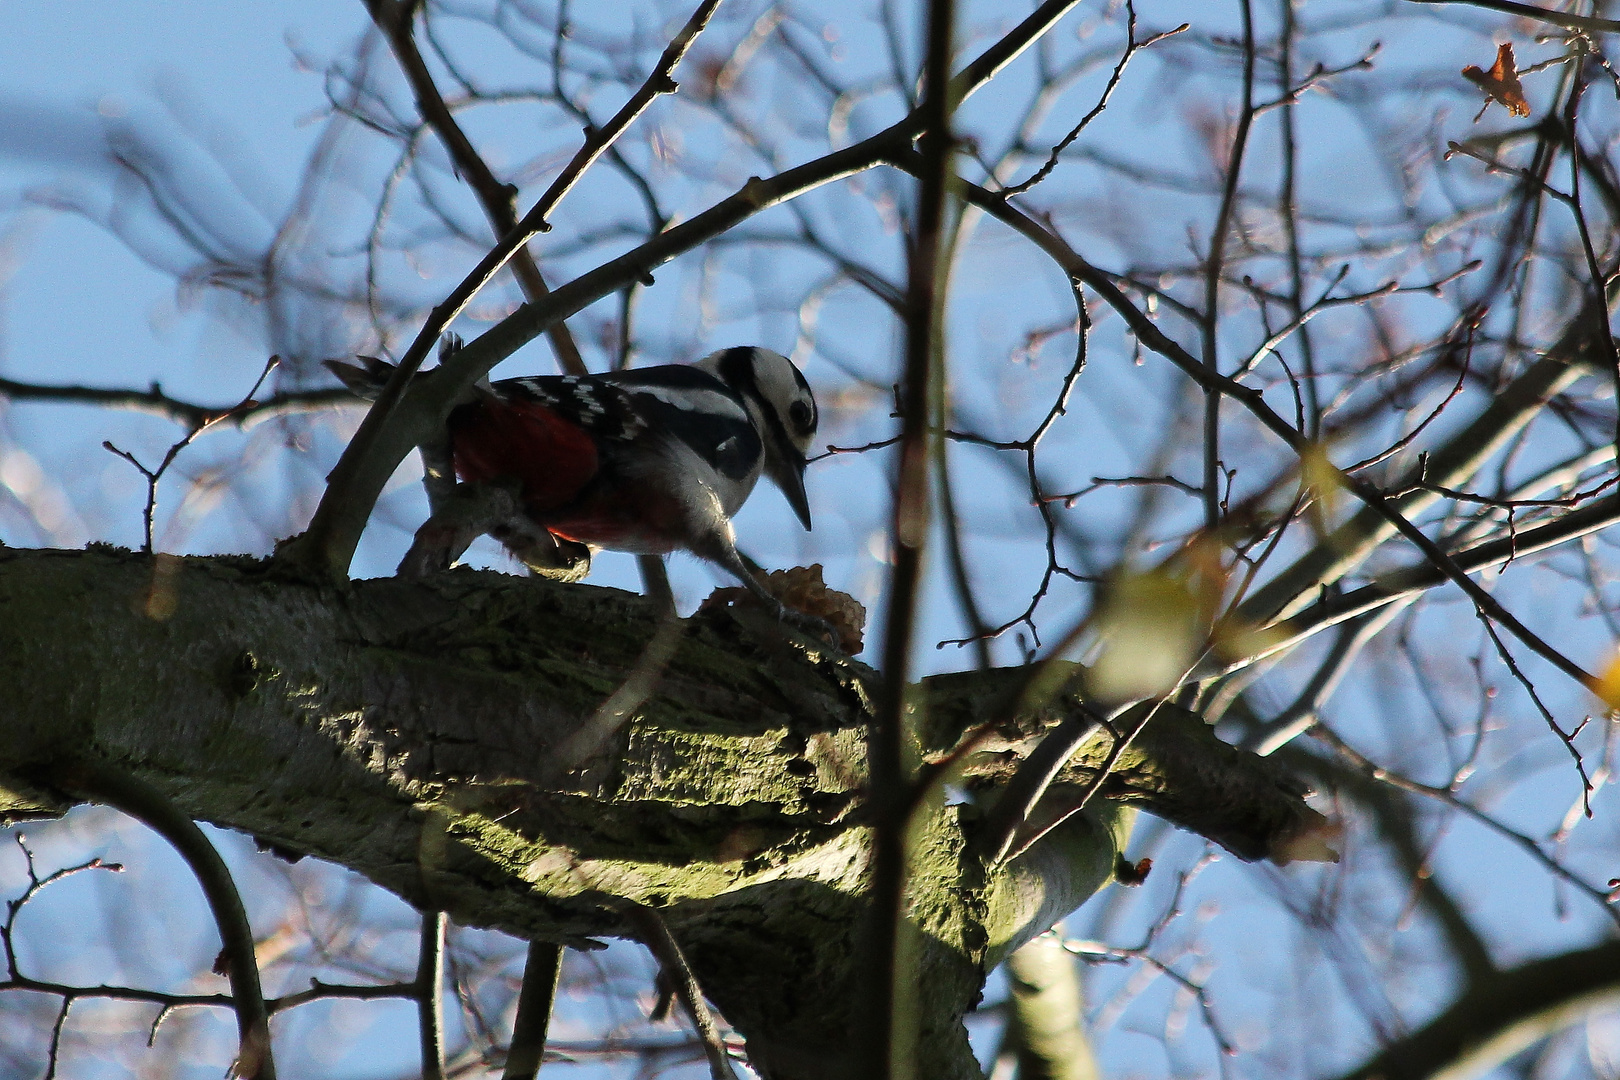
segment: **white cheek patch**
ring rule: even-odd
[[[816,407],[812,398],[802,385],[796,370],[788,358],[757,348],[753,358],[753,378],[759,394],[779,416],[789,437],[796,443],[803,441],[791,419],[793,406],[802,403],[812,421],[817,419]]]
[[[767,359],[756,354],[754,362],[754,378],[761,395],[767,400],[784,407],[801,396],[797,381],[793,376],[791,362],[784,359]]]

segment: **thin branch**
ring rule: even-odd
[[[1106,725],[1111,737],[1108,755],[1078,795],[1063,806],[1060,812],[1041,822],[1038,828],[1026,828],[1034,813],[1038,796],[1032,797],[1025,807],[1014,834],[1001,849],[1004,859],[1014,859],[1086,807],[1106,783],[1125,753],[1166,704],[1162,698],[1148,703],[1138,702],[1127,708],[1116,709]],[[1129,729],[1121,731],[1113,721],[1129,716],[1131,712],[1140,712],[1140,716]],[[1073,754],[1071,749],[1063,758],[1063,764]]]
[[[1301,456],[1311,451],[1315,445],[1266,404],[1261,392],[1209,370],[1134,306],[1114,284],[1053,233],[984,188],[959,179],[964,195],[1037,243],[1069,273],[1095,288],[1125,319],[1142,344],[1169,360],[1207,392],[1217,392],[1240,403],[1277,437]],[[1376,515],[1413,544],[1484,613],[1505,627],[1518,639],[1584,686],[1596,685],[1593,675],[1534,633],[1475,582],[1441,548],[1406,517],[1376,487],[1356,477],[1341,473],[1337,482]],[[915,152],[905,151],[892,156],[893,163],[909,171],[918,168]]]
[[[111,806],[143,822],[166,839],[185,860],[204,892],[223,943],[222,957],[230,984],[239,1028],[239,1050],[234,1073],[245,1080],[276,1080],[270,1040],[269,1013],[261,990],[252,932],[240,897],[224,861],[199,827],[161,792],[135,776],[93,760],[83,759],[60,767],[53,778],[65,788]]]
[[[383,481],[416,440],[390,440],[391,419],[418,369],[443,333],[478,292],[488,284],[513,255],[539,233],[549,230],[548,216],[588,170],[658,96],[678,90],[672,74],[717,7],[720,0],[704,0],[666,48],[653,72],[604,128],[587,130],[583,145],[521,221],[501,239],[440,305],[434,308],[329,477],[328,485],[304,538],[285,552],[287,556],[335,577],[345,576],[361,528],[369,515]],[[564,311],[538,330],[542,332],[572,311]],[[557,300],[554,293],[525,307]]]
[[[1321,707],[1329,700],[1347,671],[1368,641],[1387,626],[1388,620],[1404,606],[1393,602],[1380,613],[1341,623],[1339,631],[1329,651],[1293,702],[1274,717],[1245,734],[1238,746],[1262,756],[1268,756],[1314,725]]]
[[[638,931],[638,938],[652,953],[658,961],[665,976],[671,982],[701,1041],[710,1066],[712,1080],[738,1080],[716,1022],[705,1001],[701,989],[679,946],[662,917],[653,909],[636,905],[627,909],[627,914]]]
[[[1012,777],[1003,787],[995,803],[985,817],[978,838],[981,856],[988,866],[998,866],[1007,858],[1019,831],[1030,817],[1036,805],[1075,752],[1099,729],[1109,723],[1081,703],[1074,715],[1065,719],[1026,757]]]
[[[1378,576],[1373,582],[1336,596],[1327,597],[1293,617],[1266,627],[1276,634],[1262,651],[1232,661],[1215,674],[1228,674],[1292,648],[1309,636],[1358,616],[1410,598],[1446,583],[1450,579],[1442,569],[1428,562]],[[1519,562],[1620,523],[1620,496],[1609,496],[1539,527],[1451,553],[1453,564],[1470,574],[1513,561]]]
[[[1561,740],[1572,759],[1582,784],[1581,801],[1585,816],[1589,818],[1594,815],[1589,800],[1595,785],[1585,766],[1584,759],[1574,741],[1584,726],[1584,721],[1572,731],[1566,732],[1543,702],[1534,685],[1517,663],[1514,657],[1489,620],[1480,614],[1481,621],[1501,660],[1529,697],[1550,730]]]
[[[1620,942],[1610,941],[1595,946],[1538,959],[1475,981],[1438,1016],[1390,1043],[1367,1061],[1343,1075],[1343,1080],[1406,1077],[1479,1076],[1506,1062],[1509,1057],[1589,1015],[1620,1000]]]
[[[1574,30],[1605,32],[1620,32],[1620,21],[1613,20],[1546,9],[1512,0],[1412,0],[1412,2],[1438,4],[1457,3],[1519,16]]]
[[[532,1080],[541,1068],[553,1004],[562,966],[563,946],[536,940],[529,943],[510,1044],[501,1080]]]
[[[936,402],[943,403],[943,311],[950,263],[943,257],[947,235],[947,179],[954,173],[950,65],[955,12],[954,0],[933,0],[927,5],[923,97],[917,112],[921,122],[916,219],[910,239],[905,319],[904,375],[900,385],[901,438],[897,461],[892,531],[894,559],[889,582],[883,656],[885,673],[868,742],[869,800],[875,812],[868,936],[867,1007],[858,1036],[858,1067],[873,1080],[888,1080],[910,1055],[915,1034],[908,1022],[916,988],[903,984],[901,936],[905,929],[906,838],[909,830],[911,803],[904,756],[906,704],[922,577],[922,562],[931,520],[928,468]]]
[[[1072,8],[1077,4],[1079,0],[1046,0],[1019,24],[991,46],[952,79],[949,98],[959,105],[992,79],[1007,65],[1032,44],[1040,39]]]
[[[1355,473],[1383,462],[1411,445],[1447,408],[1462,392],[1471,370],[1475,321],[1471,318],[1468,322],[1468,336],[1459,367],[1457,380],[1448,394],[1412,429],[1379,452],[1345,467],[1345,473]]]
[[[442,989],[447,921],[445,913],[439,909],[421,912],[418,965],[414,986],[418,1015],[419,1040],[423,1080],[445,1080],[443,1042]]]
[[[968,640],[974,644],[977,663],[981,670],[990,668],[993,662],[989,642],[992,635],[985,621],[974,591],[964,542],[962,522],[955,499],[945,440],[936,440],[934,451],[935,473],[948,563],[956,596],[969,630]]]
[[[375,23],[382,29],[411,84],[422,116],[443,141],[459,172],[476,193],[498,238],[511,234],[518,226],[515,186],[499,181],[460,127],[437,88],[417,46],[413,30],[415,3],[410,0],[365,0]],[[550,292],[525,241],[512,255],[513,271],[527,300],[534,302]],[[562,369],[569,374],[582,375],[588,372],[577,345],[565,322],[559,319],[546,333]]]
[[[103,448],[130,463],[145,478],[147,485],[147,496],[143,511],[143,551],[150,555],[154,549],[154,522],[158,488],[162,478],[181,452],[199,436],[241,411],[249,409],[257,405],[253,398],[268,376],[280,363],[279,356],[272,356],[251,389],[241,402],[190,430],[183,438],[171,445],[161,462],[155,469],[148,468],[132,454],[117,447],[109,441],[103,441]]]
[[[54,1080],[59,1062],[62,1035],[74,997],[64,996],[61,1002],[56,1019],[53,1024],[49,1041],[47,1058],[48,1062],[44,1080]]]
[[[1459,795],[1455,789],[1461,782],[1454,779],[1449,786],[1442,787],[1418,782],[1377,764],[1355,749],[1327,725],[1320,722],[1310,730],[1311,736],[1327,744],[1347,762],[1360,770],[1371,779],[1409,793],[1435,800],[1458,811],[1515,844],[1550,873],[1595,902],[1611,920],[1620,926],[1620,907],[1614,895],[1588,883],[1551,856],[1531,837],[1504,824]]]
[[[1320,438],[1321,415],[1314,348],[1309,330],[1305,326],[1303,261],[1297,208],[1298,166],[1298,147],[1295,108],[1298,93],[1285,92],[1281,98],[1281,144],[1282,170],[1278,214],[1286,235],[1289,282],[1288,304],[1294,322],[1299,324],[1303,393],[1300,408],[1305,414],[1305,422],[1300,425],[1302,432],[1312,438]],[[1292,82],[1297,26],[1294,0],[1280,0],[1281,26],[1279,34],[1278,77],[1280,85],[1286,90]]]
[[[1219,376],[1217,323],[1220,284],[1227,238],[1236,204],[1239,178],[1246,151],[1248,136],[1254,116],[1254,82],[1256,55],[1251,0],[1239,0],[1243,30],[1242,102],[1228,158],[1222,196],[1210,237],[1205,279],[1202,333],[1203,364],[1209,376]],[[1221,514],[1219,477],[1220,473],[1219,426],[1221,390],[1205,384],[1203,493],[1206,531],[1214,532],[1219,526]]]
[[[1197,1001],[1204,1021],[1220,1053],[1225,1056],[1236,1055],[1237,1047],[1218,1022],[1206,987],[1175,970],[1171,964],[1155,956],[1151,950],[1157,940],[1182,913],[1183,900],[1190,882],[1213,860],[1207,855],[1192,867],[1177,876],[1177,883],[1165,912],[1144,934],[1141,943],[1133,947],[1110,946],[1102,942],[1074,939],[1064,939],[1061,944],[1066,951],[1090,963],[1126,963],[1132,960],[1140,961],[1178,984]]]
[[[141,412],[163,417],[192,430],[213,426],[247,429],[265,420],[359,403],[352,393],[340,387],[279,393],[243,406],[206,406],[168,396],[156,382],[147,390],[30,383],[0,378],[0,396],[16,401],[35,401],[90,405]]]
[[[1374,289],[1338,297],[1326,294],[1299,312],[1286,324],[1273,333],[1240,364],[1233,373],[1233,377],[1240,377],[1254,368],[1268,355],[1275,352],[1294,333],[1301,330],[1316,316],[1335,307],[1360,305],[1372,300],[1400,294],[1423,293],[1439,296],[1445,286],[1480,268],[1482,262],[1475,260],[1436,280],[1418,285],[1403,286],[1397,281],[1389,281]],[[1349,265],[1341,268],[1340,279],[1349,271]]]
[[[1190,24],[1185,22],[1173,29],[1155,34],[1139,42],[1135,39],[1136,13],[1132,0],[1127,0],[1127,36],[1126,47],[1096,103],[1066,135],[1052,148],[1046,161],[1031,177],[1020,183],[1001,189],[1005,198],[1024,193],[1045,179],[1056,167],[1062,153],[1107,106],[1131,58],[1140,50],[1190,28]]]
[[[1579,106],[1584,86],[1585,39],[1576,39],[1571,46],[1577,55],[1564,117],[1564,123],[1571,148],[1570,159],[1571,189],[1568,204],[1574,217],[1586,264],[1596,310],[1603,313],[1603,324],[1596,336],[1603,343],[1617,395],[1620,401],[1620,352],[1615,343],[1608,316],[1605,277],[1600,267],[1581,199],[1582,158],[1577,125]],[[1617,413],[1617,424],[1614,439],[1617,462],[1620,462],[1620,413]]]
[[[105,862],[99,858],[59,869],[41,878],[36,871],[34,855],[21,832],[12,834],[23,856],[28,883],[20,897],[6,901],[7,918],[0,925],[0,951],[4,954],[7,976],[0,984],[0,990],[21,990],[54,995],[67,999],[94,998],[159,1005],[159,1011],[149,1031],[148,1047],[165,1017],[175,1009],[189,1007],[234,1007],[233,997],[222,994],[178,994],[117,985],[73,985],[31,978],[20,971],[15,946],[15,923],[22,909],[44,888],[83,871],[97,869],[115,873],[124,871],[122,864]],[[266,1010],[270,1015],[314,1001],[334,998],[364,1000],[417,997],[415,982],[357,986],[325,983],[313,978],[309,990],[266,1001]]]
[[[328,983],[312,977],[309,989],[268,1001],[267,1006],[271,1014],[319,1000],[335,999],[356,1000],[374,1000],[398,998],[418,999],[419,995],[415,981],[407,983],[396,982],[371,985],[352,985]]]

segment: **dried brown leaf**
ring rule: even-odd
[[[824,582],[822,564],[814,564],[759,575],[767,591],[791,609],[822,619],[838,633],[838,647],[852,656],[861,650],[867,613],[863,605],[849,594],[828,588]],[[726,587],[714,591],[700,606],[701,611],[729,605],[761,607],[757,597],[742,587]]]
[[[1529,118],[1532,109],[1524,96],[1517,70],[1511,43],[1502,43],[1499,47],[1497,58],[1491,69],[1487,72],[1474,65],[1465,66],[1460,73],[1483,90],[1489,101],[1495,101],[1508,109],[1513,116]]]

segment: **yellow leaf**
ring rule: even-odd
[[[1612,709],[1620,709],[1620,648],[1617,648],[1614,657],[1588,687],[1607,706]]]
[[[1127,571],[1115,577],[1094,625],[1100,647],[1087,680],[1090,695],[1102,701],[1122,701],[1158,696],[1174,688],[1194,664],[1207,643],[1211,626],[1225,589],[1227,576],[1217,540],[1199,536],[1160,566],[1146,571]]]

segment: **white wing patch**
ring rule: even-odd
[[[745,409],[730,395],[721,391],[690,387],[672,388],[640,384],[626,388],[636,395],[646,395],[681,411],[696,412],[751,423],[751,419]]]

